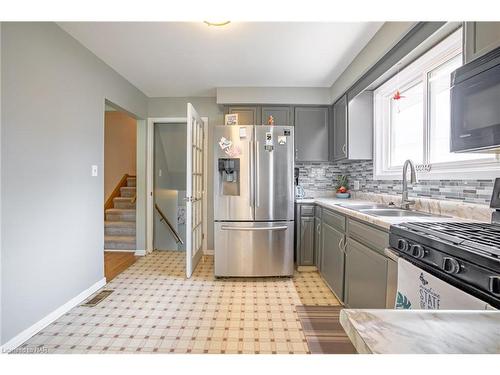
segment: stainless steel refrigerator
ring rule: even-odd
[[[294,193],[293,182],[294,160],[294,128],[287,126],[216,126],[214,132],[214,218],[215,276],[223,277],[292,276],[294,268],[293,254],[294,234]]]

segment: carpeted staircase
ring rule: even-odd
[[[134,199],[136,192],[136,178],[128,176],[126,186],[120,188],[120,196],[113,198],[113,208],[109,208],[105,210],[105,235],[104,250],[136,250],[136,206]]]

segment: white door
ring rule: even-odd
[[[186,196],[186,274],[188,278],[192,275],[202,255],[203,235],[203,204],[204,182],[203,178],[204,156],[204,125],[202,120],[191,103],[187,103],[187,173]]]

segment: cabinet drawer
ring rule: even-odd
[[[314,206],[312,205],[301,205],[301,216],[314,216]]]
[[[348,236],[373,249],[383,254],[383,250],[388,247],[389,243],[389,235],[388,233],[365,224],[359,222],[352,219],[347,219],[347,228]]]
[[[322,221],[327,224],[341,231],[341,232],[345,232],[345,217],[342,215],[326,209],[323,209],[322,216]]]

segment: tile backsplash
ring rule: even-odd
[[[316,194],[323,195],[334,190],[336,177],[340,174],[348,175],[351,189],[352,189],[355,181],[360,181],[360,191],[367,192],[391,194],[401,194],[402,184],[400,180],[373,180],[373,161],[369,161],[360,161],[336,163],[295,163],[299,170],[299,182],[309,194]],[[494,180],[421,180],[413,186],[409,185],[409,196],[423,197],[446,200],[453,200],[484,204],[489,204],[493,188]]]

